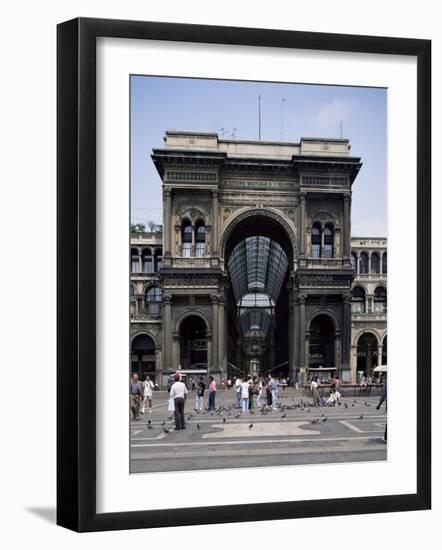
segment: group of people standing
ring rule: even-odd
[[[236,399],[235,404],[236,408],[241,408],[243,413],[265,404],[275,410],[277,407],[277,399],[278,381],[270,374],[266,377],[261,377],[255,376],[236,379],[235,384]]]
[[[195,388],[196,393],[195,404],[195,410],[200,413],[204,407],[204,396],[206,389],[206,384],[203,377],[201,377],[196,381]],[[209,376],[208,383],[208,411],[215,410],[217,387],[216,381],[213,376]]]
[[[154,385],[149,376],[147,376],[144,382],[140,381],[138,374],[133,374],[130,384],[129,390],[130,394],[130,407],[132,414],[132,420],[139,420],[141,414],[145,414],[146,404],[148,407],[148,413],[152,413],[152,402]]]

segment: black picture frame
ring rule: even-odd
[[[149,22],[80,18],[58,24],[57,33],[58,57],[57,62],[57,145],[58,215],[57,314],[58,318],[57,355],[57,524],[79,532],[279,519],[419,510],[429,509],[431,505],[431,394],[429,385],[431,358],[431,172],[431,40],[335,34]],[[413,56],[417,59],[417,353],[416,361],[417,369],[417,489],[416,493],[369,497],[203,507],[199,508],[153,510],[97,514],[96,509],[96,320],[96,42],[97,37],[109,37],[271,47]]]

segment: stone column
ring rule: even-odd
[[[207,334],[207,375],[208,377],[211,373],[212,369],[212,332],[209,331]]]
[[[299,227],[300,235],[299,233],[300,249],[300,255],[301,257],[305,256],[305,232],[306,234],[305,225],[305,216],[306,196],[306,192],[300,192],[300,222]]]
[[[350,381],[350,354],[351,332],[351,294],[347,294],[343,296],[342,317],[342,325],[341,329],[342,335],[342,355],[341,359],[342,369],[342,379],[345,383]]]
[[[350,370],[351,368],[350,377],[350,383],[354,384],[356,383],[357,373],[357,345],[353,344],[352,343],[351,347]]]
[[[156,347],[155,352],[155,380],[158,384],[161,390],[162,386],[162,375],[161,354],[161,349]]]
[[[299,301],[294,290],[292,290],[290,294],[289,311],[289,373],[293,380],[295,379],[297,367],[299,369],[299,344],[300,338],[299,331],[300,333],[299,324]]]
[[[211,226],[212,224],[211,238],[212,236],[211,251],[212,255],[218,253],[218,241],[219,237],[218,234],[218,222],[219,214],[218,210],[219,206],[218,205],[218,190],[212,190],[212,221]]]
[[[212,353],[211,358],[212,356],[211,362],[212,368],[216,368],[218,365],[218,304],[218,297],[215,295],[211,295],[210,299],[211,299],[212,326],[212,336],[213,334],[212,343]]]
[[[350,213],[351,201],[351,197],[349,193],[343,197],[344,204],[343,205],[343,232],[342,239],[343,243],[342,250],[342,256],[346,259],[350,260],[351,235],[351,220]]]
[[[299,323],[298,330],[299,356],[299,367],[302,368],[308,367],[308,361],[306,361],[306,356],[305,352],[306,348],[305,344],[306,340],[305,312],[306,295],[302,293],[299,297]]]
[[[382,364],[382,351],[383,347],[382,344],[378,344],[377,349],[377,366],[381,366]]]
[[[218,308],[218,362],[217,366],[221,371],[220,377],[226,376],[227,359],[226,346],[226,326],[225,303],[224,296],[218,296],[219,305]]]
[[[170,255],[171,253],[171,219],[172,215],[171,208],[171,189],[167,187],[164,187],[163,194],[163,219],[164,223],[163,228],[163,243],[164,251],[163,256]]]
[[[173,370],[177,366],[172,364],[172,296],[167,294],[163,295],[163,309],[162,307],[163,315],[162,319],[163,331],[163,371]]]
[[[174,331],[172,335],[172,361],[173,369],[177,369],[179,364],[181,363],[180,356],[180,334],[178,331]]]
[[[336,370],[335,371],[335,376],[337,373],[340,377],[341,375],[341,332],[336,330],[335,334],[334,347],[334,353],[335,361],[334,365]]]
[[[238,371],[242,369],[242,355],[241,344],[241,340],[238,338],[236,342],[236,366],[238,370],[234,371],[234,376],[238,377],[243,375]]]

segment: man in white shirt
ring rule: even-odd
[[[241,395],[242,411],[243,413],[248,412],[249,404],[249,389],[250,385],[248,381],[245,380],[241,383],[240,388]]]
[[[184,409],[185,403],[187,396],[187,389],[184,383],[180,381],[180,375],[181,374],[177,373],[173,376],[175,381],[170,390],[170,395],[173,399],[175,408],[174,413],[176,429],[177,430],[185,429],[184,413]]]

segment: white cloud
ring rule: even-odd
[[[325,136],[336,137],[340,136],[340,122],[344,123],[345,120],[349,118],[354,111],[355,107],[354,102],[341,100],[343,99],[336,98],[323,105],[319,110],[316,116],[316,124],[318,133]]]

